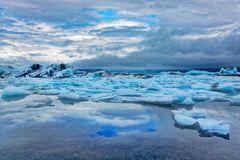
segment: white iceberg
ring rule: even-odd
[[[18,87],[10,86],[5,88],[4,88],[1,94],[2,99],[8,101],[14,101],[22,99],[31,94],[29,93],[31,92],[24,90],[25,89]]]
[[[175,116],[176,114],[186,116],[197,119],[198,118],[204,118],[208,115],[207,114],[204,110],[195,109],[193,110],[189,110],[189,111],[185,109],[182,109],[178,110],[173,110],[172,112]]]
[[[231,105],[240,106],[240,95],[236,96],[233,96],[230,101],[231,103]]]
[[[121,100],[122,102],[135,103],[142,103],[155,105],[166,106],[172,105],[172,104],[174,100],[175,99],[171,96],[167,95],[153,95],[151,96],[147,95],[149,96],[135,97],[122,97]]]
[[[74,76],[74,72],[70,67],[69,69],[65,69],[61,71],[57,72],[57,74],[53,77],[56,78],[66,78],[73,77]]]
[[[230,124],[218,120],[212,119],[210,119],[206,118],[207,115],[205,111],[201,110],[192,110],[188,111],[184,109],[180,109],[182,110],[176,110],[172,111],[176,126],[177,125],[183,127],[193,127],[193,129],[198,129],[198,131],[204,134],[208,134],[210,133],[217,136],[225,136],[229,135],[230,131]]]
[[[230,132],[230,124],[226,123],[223,122],[218,120],[212,119],[201,119],[203,118],[197,120],[197,121],[201,130],[201,131],[205,132],[210,133],[221,135],[228,135]]]
[[[197,76],[202,75],[215,75],[215,73],[213,72],[204,71],[198,70],[191,70],[187,72],[184,74],[189,75]]]
[[[49,89],[51,90],[41,90],[37,92],[37,94],[42,95],[57,95],[61,93],[61,90],[53,89]]]
[[[188,97],[181,102],[179,104],[186,106],[192,106],[197,103],[191,99],[193,98],[190,97]]]
[[[224,69],[226,68],[221,68],[220,72],[219,70],[219,75],[224,76],[232,76],[239,75],[240,73],[239,73],[237,68],[235,66],[234,68],[230,69],[232,68],[228,68]]]
[[[191,117],[180,114],[174,114],[174,119],[177,125],[179,126],[186,127],[190,127],[194,125],[197,121],[197,120]]]
[[[58,95],[59,99],[60,100],[66,103],[74,103],[82,101],[86,101],[89,99],[85,98],[87,97],[81,96],[78,94],[74,92],[68,91],[63,91]]]
[[[193,96],[192,95],[192,100],[196,102],[200,102],[205,101],[209,99],[209,96],[205,94],[197,94]]]

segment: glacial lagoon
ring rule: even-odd
[[[240,86],[240,81],[238,77],[225,77],[201,72],[197,75],[187,74],[171,74],[167,71],[148,77],[136,77],[131,74],[110,76],[97,73],[93,73],[86,75],[61,79],[53,78],[20,78],[10,77],[1,79],[0,122],[0,160],[14,159],[23,160],[39,160],[46,159],[50,160],[87,159],[131,159],[197,159],[222,160],[226,159],[237,160],[240,155],[240,128],[239,124],[240,118],[239,94]],[[204,127],[201,127],[200,118],[204,118]],[[193,124],[189,123],[188,119],[193,120]],[[180,117],[180,120],[176,119],[176,115]]]

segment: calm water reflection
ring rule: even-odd
[[[52,106],[47,106],[36,108],[25,108],[28,104],[35,100],[45,99],[47,97],[33,95],[19,101],[9,102],[0,101],[0,159],[5,160],[14,159],[18,160],[38,159],[36,160],[93,159],[198,159],[219,159],[217,160],[226,159],[237,160],[240,156],[240,128],[239,124],[240,118],[239,114],[240,108],[238,107],[230,106],[226,103],[200,103],[193,108],[202,108],[206,110],[211,117],[223,119],[231,123],[231,139],[227,140],[217,137],[200,137],[198,132],[192,130],[175,128],[170,109],[144,105],[131,104],[125,103],[126,104],[82,102],[72,105],[63,103],[57,100],[54,96],[50,97],[53,101]]]

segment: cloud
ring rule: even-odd
[[[160,1],[156,0],[145,0],[133,1],[135,0],[117,1],[65,0],[38,1],[32,0],[0,0],[0,5],[4,8],[0,10],[0,52],[0,61],[8,64],[10,60],[16,63],[32,62],[55,63],[63,62],[76,64],[80,66],[91,67],[115,67],[119,66],[124,67],[193,67],[201,67],[237,65],[237,61],[240,57],[240,49],[239,45],[240,39],[240,2],[236,0],[229,1],[225,0],[194,0],[190,2],[187,0],[180,1],[176,0],[164,0]]]

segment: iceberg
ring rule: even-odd
[[[180,103],[179,104],[187,106],[192,106],[197,103],[191,99],[193,98],[190,97],[188,97],[185,99]]]
[[[88,99],[85,97],[81,96],[78,94],[74,92],[69,91],[65,90],[67,91],[62,91],[58,96],[59,100],[60,100],[65,103],[69,103],[71,104],[83,101],[87,101]]]
[[[204,118],[208,115],[207,114],[204,110],[194,109],[196,110],[189,110],[189,111],[185,109],[180,109],[178,110],[174,110],[171,112],[175,115],[181,115],[186,116],[197,119],[198,118]]]
[[[6,101],[14,101],[22,99],[31,94],[29,93],[31,92],[24,90],[25,89],[18,87],[10,86],[5,88],[4,88],[1,94],[2,99]]]
[[[29,68],[17,75],[15,76],[18,77],[23,77],[40,78],[46,78],[56,76],[60,71],[59,75],[66,76],[63,74],[69,74],[69,72],[68,71],[64,71],[62,70],[71,69],[71,67],[66,65],[67,64],[60,64],[58,65],[52,64],[49,66],[45,67],[39,64],[33,64],[33,65],[29,67]],[[62,71],[64,72],[61,72]]]
[[[192,95],[192,100],[196,102],[200,102],[205,101],[209,99],[209,96],[205,94],[197,94],[193,96]]]
[[[232,84],[224,83],[226,84],[222,84],[218,86],[217,90],[220,92],[221,92],[232,95],[236,94],[236,90]]]
[[[226,68],[221,68],[221,69],[218,74],[221,76],[240,76],[240,73],[239,73],[237,68],[235,66],[234,68],[230,69],[232,68],[228,68],[224,69]]]
[[[71,69],[67,69],[57,72],[55,76],[53,77],[56,78],[67,78],[75,76],[74,75],[74,71]]]
[[[61,90],[55,89],[51,89],[49,90],[41,90],[37,92],[37,94],[42,95],[57,95],[61,93]]]
[[[175,99],[171,96],[165,95],[155,95],[150,97],[150,96],[134,97],[124,97],[120,98],[122,102],[135,103],[152,104],[152,105],[167,106],[172,105],[172,104],[174,100]]]
[[[197,120],[191,117],[183,115],[184,114],[174,114],[174,118],[176,125],[184,127],[190,127],[194,125],[197,121]]]
[[[191,75],[195,76],[202,75],[215,75],[215,73],[213,72],[204,71],[198,70],[191,70],[187,72],[186,71],[186,75]]]
[[[10,66],[0,65],[0,78],[5,78],[11,75],[14,70],[14,67]]]
[[[214,119],[198,119],[197,121],[199,125],[201,131],[203,132],[216,134],[222,136],[220,135],[224,136],[229,135],[230,131],[230,124],[222,122],[223,121],[219,121]]]
[[[207,113],[205,111],[201,110],[192,110],[188,111],[184,109],[180,109],[182,110],[174,110],[172,111],[175,123],[175,125],[182,127],[190,127],[197,130],[204,136],[211,134],[210,136],[217,135],[215,136],[220,136],[224,138],[229,138],[230,128],[230,124],[218,120],[206,118],[207,117]]]
[[[240,95],[236,96],[233,96],[230,101],[231,105],[240,106]]]

